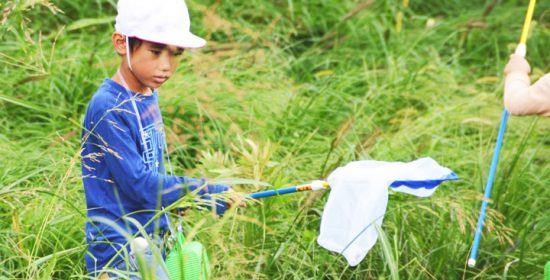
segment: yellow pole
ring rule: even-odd
[[[526,44],[532,19],[536,4],[536,0],[531,0],[528,7],[527,16],[526,16],[521,36],[520,43],[522,44]]]
[[[519,45],[517,47],[515,51],[515,54],[520,56],[525,57],[526,53],[526,44],[528,37],[529,32],[536,4],[536,0],[530,0],[526,16],[523,27]]]

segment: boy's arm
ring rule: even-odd
[[[530,79],[528,75],[530,68],[526,60],[522,56],[512,55],[508,64],[505,69],[506,78],[504,92],[504,103],[507,110],[513,115],[530,115],[534,114],[546,116],[550,116],[550,74],[547,74],[537,81],[534,85],[530,86]]]
[[[96,139],[94,141],[104,152],[104,156],[97,160],[104,160],[115,183],[124,194],[131,197],[140,203],[146,208],[155,209],[158,205],[158,200],[160,197],[160,206],[166,206],[172,204],[185,194],[184,187],[190,191],[198,190],[197,194],[200,195],[216,193],[227,191],[230,187],[223,185],[205,185],[205,179],[195,179],[183,176],[169,176],[147,169],[140,155],[135,146],[136,141],[132,136],[127,122],[135,121],[135,116],[124,110],[109,110],[103,119],[97,120],[97,124],[92,132]]]

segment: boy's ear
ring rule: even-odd
[[[126,50],[127,52],[126,45],[126,36],[121,33],[117,32],[114,32],[112,35],[112,40],[113,46],[115,50],[118,54],[122,56],[126,55]]]

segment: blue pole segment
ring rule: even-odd
[[[292,186],[294,187],[283,188],[275,190],[271,190],[265,191],[249,194],[250,198],[257,199],[274,196],[287,194],[289,193],[293,193],[297,191],[297,186]]]
[[[500,127],[492,160],[489,174],[485,188],[484,196],[481,208],[474,239],[473,241],[469,259],[467,264],[471,267],[475,266],[479,244],[481,237],[488,204],[488,200],[490,199],[491,192],[497,168],[500,153],[502,146],[508,118],[508,113],[505,109],[502,116]]]

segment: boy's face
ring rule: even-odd
[[[175,46],[154,43],[147,41],[141,41],[143,42],[132,49],[131,54],[131,64],[133,74],[142,85],[151,88],[158,88],[169,79],[177,68],[180,58],[184,50]]]

